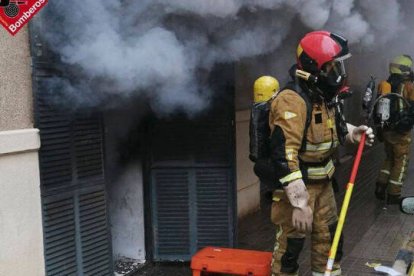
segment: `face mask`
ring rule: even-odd
[[[328,84],[330,83],[322,78],[319,78],[317,83],[316,84],[317,88],[322,92],[322,96],[328,101],[331,101],[337,94],[342,87],[344,85],[340,84],[341,85],[333,84]]]
[[[316,85],[322,92],[325,99],[329,101],[333,99],[337,94],[344,86],[346,84],[347,76],[345,69],[344,60],[348,58],[351,55],[340,58],[328,63],[323,66],[318,78]]]

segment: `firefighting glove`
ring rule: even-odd
[[[284,190],[292,206],[293,206],[292,221],[293,226],[299,231],[303,232],[308,231],[312,231],[313,214],[312,210],[308,204],[309,199],[309,195],[305,185],[302,179],[298,179],[291,182],[286,186],[285,185]]]
[[[373,146],[375,136],[373,132],[372,128],[369,127],[364,125],[361,125],[357,127],[347,123],[348,133],[345,139],[349,142],[353,144],[358,144],[361,139],[363,133],[367,134],[366,135],[366,140],[365,144],[369,146]]]

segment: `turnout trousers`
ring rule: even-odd
[[[308,192],[310,197],[309,204],[313,211],[313,221],[311,237],[311,264],[313,275],[323,275],[325,270],[329,252],[336,228],[338,219],[336,203],[330,179],[319,183],[307,185]],[[299,267],[298,262],[299,255],[303,248],[306,234],[298,231],[292,226],[292,214],[293,208],[283,190],[276,190],[274,193],[271,214],[271,220],[276,226],[276,239],[271,267],[273,276],[286,275],[298,275],[298,271]],[[339,263],[342,256],[342,252],[343,238],[341,237],[335,261],[334,269],[331,275],[341,275]]]
[[[388,194],[395,196],[400,196],[403,183],[406,177],[409,161],[410,150],[411,140],[411,132],[403,134],[391,131],[387,131],[383,133],[384,146],[386,155],[386,158],[381,169],[380,174],[378,180],[378,185],[386,186]]]

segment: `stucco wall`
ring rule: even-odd
[[[235,68],[235,98],[236,120],[236,158],[237,190],[238,218],[242,217],[249,213],[256,211],[260,206],[260,184],[258,179],[253,172],[253,164],[248,157],[249,153],[249,131],[250,109],[253,97],[252,90],[253,84],[251,70],[250,62],[244,61],[237,64]]]
[[[32,95],[31,80],[31,64],[28,39],[28,32],[26,26],[14,37],[10,35],[0,27],[0,130],[24,129],[33,127]]]
[[[39,168],[37,151],[40,145],[39,133],[37,129],[24,129],[26,130],[8,131],[0,131],[0,185],[1,189],[0,196],[0,275],[10,275],[23,276],[27,275],[38,276],[44,276],[43,238],[42,225]]]
[[[27,28],[22,29],[16,36],[12,36],[0,27],[0,175],[0,275],[26,275],[41,276],[45,275],[44,268],[43,235],[42,222],[38,152],[40,141],[38,130],[33,128],[32,89],[31,84],[31,63]]]
[[[249,126],[250,110],[245,110],[236,112],[236,141],[237,183],[237,195],[238,213],[238,217],[242,217],[247,214],[256,211],[260,205],[260,184],[253,171],[253,164],[248,157],[249,153]]]

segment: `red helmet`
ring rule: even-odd
[[[301,39],[297,49],[297,60],[298,68],[313,74],[318,73],[327,62],[338,60],[343,60],[346,58],[350,57],[346,39],[336,34],[325,31],[315,31],[307,34]]]
[[[315,31],[307,34],[302,38],[297,48],[297,65],[298,69],[305,71],[317,77],[316,86],[320,88],[325,93],[334,94],[342,88],[346,81],[347,76],[345,70],[344,60],[350,57],[350,55],[346,39],[336,34],[325,31]]]

